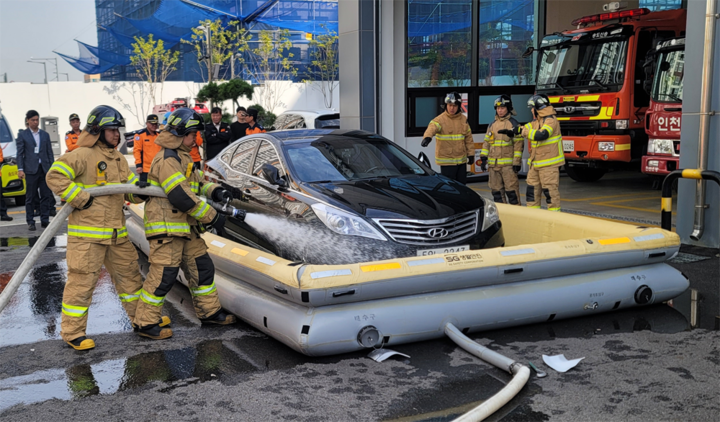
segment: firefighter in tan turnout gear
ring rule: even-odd
[[[517,128],[521,125],[511,116],[516,115],[509,95],[502,95],[493,102],[496,113],[494,121],[488,126],[481,152],[482,169],[488,171],[489,185],[495,202],[521,205],[518,178],[517,174],[521,168],[521,161],[523,150],[523,137],[517,133]]]
[[[467,118],[460,112],[462,101],[461,95],[456,92],[450,92],[444,99],[445,112],[431,120],[424,134],[424,138],[421,143],[421,147],[427,147],[435,135],[436,141],[435,162],[441,166],[441,174],[449,178],[465,184],[467,177],[467,170],[466,163],[472,165],[474,161],[475,153],[474,143],[471,130],[467,122]]]
[[[80,134],[76,149],[63,155],[54,162],[45,178],[51,190],[76,209],[69,215],[67,256],[68,274],[62,301],[61,335],[64,341],[77,350],[85,350],[95,347],[94,340],[86,338],[88,311],[101,268],[104,264],[110,275],[118,293],[122,304],[131,321],[135,316],[142,280],[138,263],[138,253],[127,237],[123,207],[125,200],[135,203],[143,202],[140,198],[121,194],[93,197],[83,189],[91,187],[118,184],[134,184],[138,178],[130,170],[125,157],[116,150],[120,137],[119,128],[124,126],[123,117],[114,109],[107,106],[99,106],[91,111],[84,131]],[[159,322],[168,325],[171,321],[166,318]]]
[[[555,117],[556,113],[547,96],[541,94],[532,96],[528,101],[528,106],[531,110],[534,120],[522,128],[522,136],[528,140],[531,148],[528,163],[530,167],[527,177],[526,203],[529,208],[540,208],[542,196],[545,196],[549,211],[561,211],[559,185],[559,169],[565,162],[562,140],[559,122]]]
[[[141,291],[135,322],[140,327],[138,335],[156,339],[172,337],[171,329],[159,327],[157,323],[166,296],[174,284],[181,267],[187,280],[196,313],[203,323],[230,324],[236,321],[235,316],[222,311],[214,281],[214,265],[208,253],[205,241],[199,237],[207,225],[222,231],[226,218],[197,195],[210,196],[213,201],[227,204],[232,198],[230,193],[216,184],[204,182],[202,171],[194,169],[190,151],[195,146],[196,134],[204,129],[202,117],[190,109],[182,108],[172,113],[168,118],[166,125],[155,141],[161,148],[153,160],[148,177],[148,183],[163,188],[168,198],[150,197],[145,205],[145,233],[150,245],[150,269]],[[244,212],[231,207],[226,207],[228,215],[244,217]]]

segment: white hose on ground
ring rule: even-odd
[[[7,285],[0,295],[0,313],[4,309],[20,286],[51,239],[62,226],[64,222],[74,209],[71,205],[65,204],[52,221],[44,231],[29,253],[15,272]],[[145,188],[140,188],[134,185],[118,184],[120,185],[112,185],[95,187],[86,189],[86,192],[93,196],[100,196],[118,194],[130,194],[166,197],[164,191],[159,187],[150,186]]]
[[[463,334],[459,329],[449,322],[445,327],[445,334],[463,349],[498,368],[510,373],[513,377],[509,383],[501,390],[483,403],[455,419],[454,422],[474,422],[483,420],[491,415],[515,397],[522,389],[528,381],[530,374],[530,369],[526,366],[518,362],[512,360],[477,343]]]

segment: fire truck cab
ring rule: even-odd
[[[659,39],[684,35],[686,16],[685,9],[654,12],[644,9],[616,10],[601,14],[582,17],[572,22],[576,29],[546,35],[542,40],[538,57],[539,63],[537,77],[536,92],[548,95],[556,111],[562,132],[567,174],[576,181],[598,181],[610,168],[637,167],[647,149],[647,136],[645,132],[645,116],[650,100],[648,93],[643,89],[645,74],[643,67],[645,57]]]
[[[647,154],[642,159],[642,173],[654,176],[664,176],[679,168],[683,87],[685,37],[680,37],[662,41],[658,43],[655,50],[648,56],[647,63],[650,73],[654,75],[652,81],[647,85],[650,96],[650,105],[645,117],[645,131],[648,136]],[[657,178],[655,187],[659,188],[661,178]]]

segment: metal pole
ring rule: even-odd
[[[714,45],[716,22],[718,18],[716,4],[718,0],[707,0],[706,13],[702,78],[700,109],[700,127],[698,151],[698,170],[703,171],[707,169],[708,159],[707,151],[709,143],[709,138],[712,94],[712,85],[714,57]],[[697,179],[696,186],[694,224],[690,239],[697,241],[702,237],[704,230],[706,184],[705,180]]]
[[[213,74],[212,56],[210,36],[210,24],[207,25],[209,26],[205,26],[206,44],[208,59],[208,82],[212,82]]]

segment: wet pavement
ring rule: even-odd
[[[449,421],[490,397],[509,381],[509,375],[476,359],[446,339],[398,346],[393,349],[412,356],[408,359],[394,357],[380,364],[366,357],[366,352],[319,358],[306,357],[242,323],[232,327],[202,327],[196,319],[187,289],[178,283],[169,294],[163,311],[173,319],[174,338],[163,341],[146,340],[134,335],[106,272],[101,275],[89,313],[89,330],[98,345],[93,351],[75,352],[59,340],[60,303],[66,278],[66,237],[62,232],[50,243],[8,307],[0,315],[0,420],[35,421],[70,417],[74,420],[195,420],[213,418],[229,420],[322,420]],[[720,256],[719,251],[685,246],[671,264],[689,276],[692,288],[668,303],[573,319],[472,334],[472,338],[498,352],[522,362],[530,361],[549,374],[546,378],[532,377],[520,394],[487,421],[716,421],[720,408],[720,337],[715,316],[719,313]],[[0,227],[0,289],[4,287],[41,232],[30,235],[22,225]],[[561,354],[569,358],[586,357],[577,367],[565,373],[557,373],[544,364],[540,355]],[[651,219],[647,212],[636,218]]]

